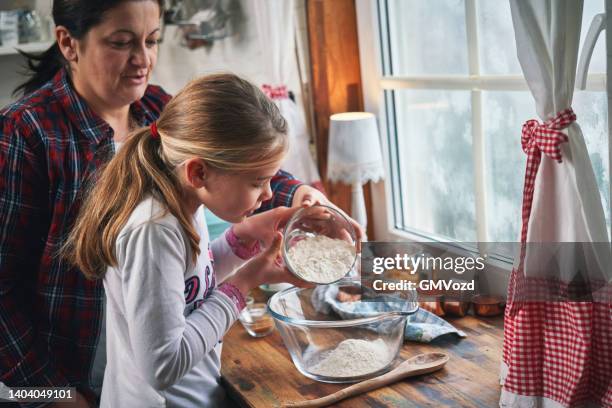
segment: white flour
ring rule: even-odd
[[[360,376],[380,370],[389,364],[390,360],[389,352],[383,340],[379,339],[372,341],[356,339],[348,339],[341,342],[335,349],[330,352],[320,361],[309,368],[309,372],[319,375],[334,377],[345,377]]]
[[[330,283],[339,280],[347,274],[352,266],[355,258],[355,247],[350,243],[343,240],[333,239],[323,235],[319,235],[314,237],[309,237],[297,242],[294,246],[290,248],[287,254],[291,265],[295,272],[302,278],[307,281],[318,283]]]

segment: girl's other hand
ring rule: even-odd
[[[234,224],[234,234],[248,246],[254,245],[257,240],[264,248],[268,248],[272,243],[277,232],[284,227],[287,222],[291,217],[300,208],[278,207],[273,209],[257,214],[251,216],[239,224]]]
[[[296,286],[303,287],[308,287],[313,286],[291,274],[284,264],[280,252],[283,240],[282,234],[278,231],[274,236],[271,245],[244,265],[233,275],[226,281],[235,286],[245,295],[251,289],[265,283],[271,284],[278,283],[289,283]]]

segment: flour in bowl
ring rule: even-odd
[[[353,265],[355,258],[355,249],[353,245],[345,240],[333,239],[323,235],[318,235],[313,237],[307,237],[299,241],[289,249],[287,254],[291,267],[298,276],[307,281],[318,283],[330,283],[338,280],[345,276],[350,270]]]
[[[383,340],[379,339],[372,341],[357,339],[347,339],[342,342],[317,363],[309,367],[309,371],[314,374],[330,377],[349,377],[365,375],[371,373],[381,370],[389,364],[392,357]]]

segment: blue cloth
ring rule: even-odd
[[[316,287],[312,295],[312,305],[320,312],[325,313],[334,312],[344,319],[352,319],[370,316],[383,312],[403,310],[410,313],[417,306],[416,312],[412,313],[408,318],[405,334],[405,340],[428,343],[440,336],[452,333],[460,337],[466,337],[464,332],[457,329],[439,316],[418,307],[416,303],[406,302],[397,303],[397,298],[387,297],[375,302],[341,302],[337,300],[338,285],[329,285]]]

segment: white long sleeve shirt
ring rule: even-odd
[[[234,254],[224,235],[210,243],[203,214],[195,214],[194,224],[200,237],[200,253],[195,264],[191,261],[191,252],[187,238],[177,219],[169,213],[164,215],[162,205],[154,198],[147,198],[137,206],[119,235],[116,244],[118,266],[109,268],[104,278],[107,299],[106,312],[107,362],[101,398],[101,407],[216,407],[225,405],[225,395],[219,383],[220,373],[221,339],[237,318],[239,299],[226,287],[217,288],[216,284],[246,261]]]

